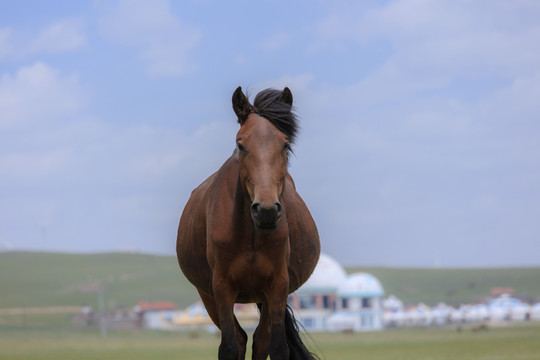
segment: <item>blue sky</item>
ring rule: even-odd
[[[237,126],[229,99],[239,84],[253,96],[266,87],[291,87],[302,126],[290,169],[299,190],[316,218],[324,251],[346,265],[423,266],[511,266],[540,265],[540,3],[533,1],[265,1],[255,2],[186,1],[3,1],[0,6],[0,248],[57,251],[93,252],[133,249],[158,253],[174,253],[178,219],[192,189],[220,166],[233,150]]]

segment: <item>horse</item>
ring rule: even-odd
[[[252,359],[298,359],[314,359],[315,355],[310,352],[300,338],[298,325],[287,302],[289,294],[296,290],[309,278],[317,263],[320,252],[319,236],[316,225],[306,205],[296,190],[294,181],[288,171],[288,162],[299,127],[293,107],[292,93],[287,86],[284,90],[266,89],[257,94],[252,105],[239,86],[232,95],[232,106],[240,126],[236,139],[236,148],[220,169],[209,177],[192,192],[180,218],[177,240],[177,256],[180,267],[186,277],[196,288],[212,321],[221,331],[221,342],[218,349],[218,359],[245,359],[247,336],[235,316],[233,309],[235,303],[256,303],[260,313],[259,323],[253,335]]]

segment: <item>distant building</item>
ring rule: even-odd
[[[495,326],[505,325],[512,321],[521,321],[540,320],[540,303],[533,305],[528,304],[505,293],[484,303],[466,304],[455,307],[440,303],[435,306],[431,307],[421,303],[415,306],[406,308],[401,308],[387,305],[396,303],[395,299],[388,299],[383,302],[384,314],[383,316],[385,327],[441,326],[456,325],[461,329],[462,326],[480,324]]]
[[[540,320],[540,302],[537,303],[531,306],[530,316],[530,320]]]
[[[382,299],[384,292],[380,283],[372,274],[362,273],[356,273],[348,276],[342,266],[335,260],[325,254],[321,254],[319,261],[312,275],[305,284],[289,297],[289,302],[295,311],[297,318],[307,331],[341,331],[345,330],[362,331],[378,330],[382,329]]]
[[[394,295],[390,295],[389,297],[383,300],[383,308],[385,312],[395,313],[396,312],[402,311],[404,307],[403,301],[402,301]]]
[[[184,330],[193,330],[204,329],[210,332],[214,332],[218,330],[214,324],[202,302],[198,301],[190,305],[184,310],[174,312],[172,319],[164,322],[163,327],[169,326],[171,329]],[[247,330],[254,330],[258,324],[259,316],[258,310],[255,304],[234,304],[234,312],[237,319],[243,328]]]
[[[337,294],[339,299],[337,312],[329,317],[327,321],[328,326],[328,330],[338,331],[343,330],[358,331],[367,331],[380,330],[383,328],[382,313],[382,299],[384,295],[384,291],[379,281],[371,274],[361,272],[349,275],[345,281],[339,286]]]
[[[515,298],[512,298],[510,294],[503,293],[497,298],[491,300],[487,305],[488,309],[490,313],[490,319],[494,321],[509,320],[526,320],[530,319],[531,305],[524,303],[520,300]]]
[[[510,294],[512,288],[494,288],[492,293],[497,294],[503,290],[510,290],[496,296],[486,303],[474,304],[464,304],[456,308],[442,303],[432,306],[421,303],[414,306],[405,307],[402,301],[393,295],[383,300],[384,290],[379,280],[369,273],[359,272],[348,275],[338,262],[326,254],[321,254],[317,265],[311,277],[295,292],[289,296],[288,301],[301,325],[309,332],[326,331],[352,331],[356,332],[380,330],[386,327],[397,327],[458,326],[459,330],[463,326],[479,324],[490,325],[505,324],[511,321],[540,320],[540,303],[531,305],[514,298]],[[218,331],[209,316],[202,302],[198,301],[184,310],[177,310],[173,302],[140,302],[132,309],[139,315],[139,325],[150,329],[173,330],[197,330],[202,329],[212,332]],[[234,308],[235,315],[243,328],[253,330],[258,325],[259,312],[255,304],[236,304]],[[120,313],[115,315],[115,327],[125,327],[130,321],[129,314]],[[91,324],[95,317],[90,310],[89,315],[80,319],[81,323]]]
[[[176,307],[174,303],[169,301],[162,301],[160,302],[138,302],[136,306],[132,309],[137,313],[139,317],[139,326],[149,329],[163,329],[163,322],[171,322],[172,324],[172,319],[176,310]]]
[[[302,286],[294,293],[290,295],[289,302],[296,311],[297,318],[308,331],[326,331],[326,319],[337,309],[337,291],[340,284],[345,281],[347,274],[341,265],[335,260],[325,254],[321,254],[317,265],[313,273],[306,283]]]

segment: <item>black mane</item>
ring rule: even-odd
[[[270,121],[276,128],[288,136],[291,143],[294,143],[297,134],[299,130],[299,125],[297,117],[294,112],[294,107],[279,98],[283,92],[273,89],[267,89],[258,93],[255,98],[253,106],[254,112]]]

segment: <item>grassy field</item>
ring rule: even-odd
[[[186,306],[198,299],[198,294],[183,276],[180,271],[175,257],[137,254],[114,253],[98,254],[76,254],[16,252],[0,253],[0,287],[2,291],[0,298],[0,308],[19,307],[68,306],[73,305],[97,307],[97,287],[104,287],[107,307],[132,307],[139,301],[149,301],[170,300],[181,306]]]
[[[140,254],[113,253],[107,254],[73,254],[18,252],[0,253],[0,309],[16,307],[87,306],[97,307],[97,298],[96,288],[104,287],[107,308],[124,307],[131,307],[139,301],[152,301],[165,300],[174,301],[181,309],[199,299],[196,291],[181,274],[174,256],[160,256]],[[517,296],[525,295],[540,300],[540,267],[534,268],[464,269],[423,269],[373,268],[347,269],[351,271],[362,270],[373,274],[380,280],[387,296],[392,293],[411,305],[422,301],[432,306],[439,301],[456,304],[478,300],[488,295],[492,287],[513,287]]]
[[[513,360],[527,360],[540,359],[540,325],[528,325],[527,326],[494,328],[484,332],[474,333],[467,329],[459,333],[452,329],[430,329],[388,330],[380,332],[351,334],[333,333],[312,334],[307,343],[323,359],[354,360],[358,359],[413,360],[492,360],[496,359]],[[217,359],[218,336],[205,333],[181,333],[138,331],[109,333],[106,339],[102,339],[98,332],[81,331],[24,329],[4,328],[0,326],[0,360],[43,360],[47,359],[64,360],[132,359],[132,360],[155,359],[165,360],[170,359]]]
[[[44,312],[33,313],[30,307],[87,306],[97,307],[97,289],[104,288],[106,308],[131,307],[139,301],[172,300],[181,308],[197,300],[197,293],[179,271],[175,257],[138,254],[72,254],[9,252],[0,254],[0,359],[83,359],[215,359],[219,340],[215,335],[142,331],[123,331],[109,332],[106,339],[102,339],[96,327],[73,325],[68,313]],[[493,328],[486,332],[474,333],[468,329],[459,333],[452,329],[409,329],[357,334],[313,334],[308,343],[324,359],[395,359],[404,360],[473,359],[477,360],[514,359],[540,359],[540,323],[516,327]],[[381,282],[387,295],[394,294],[410,304],[421,302],[433,304],[439,301],[455,304],[478,300],[488,295],[492,287],[514,287],[516,295],[540,300],[540,268],[466,269],[428,269],[356,268],[347,271],[366,271],[376,276]]]

